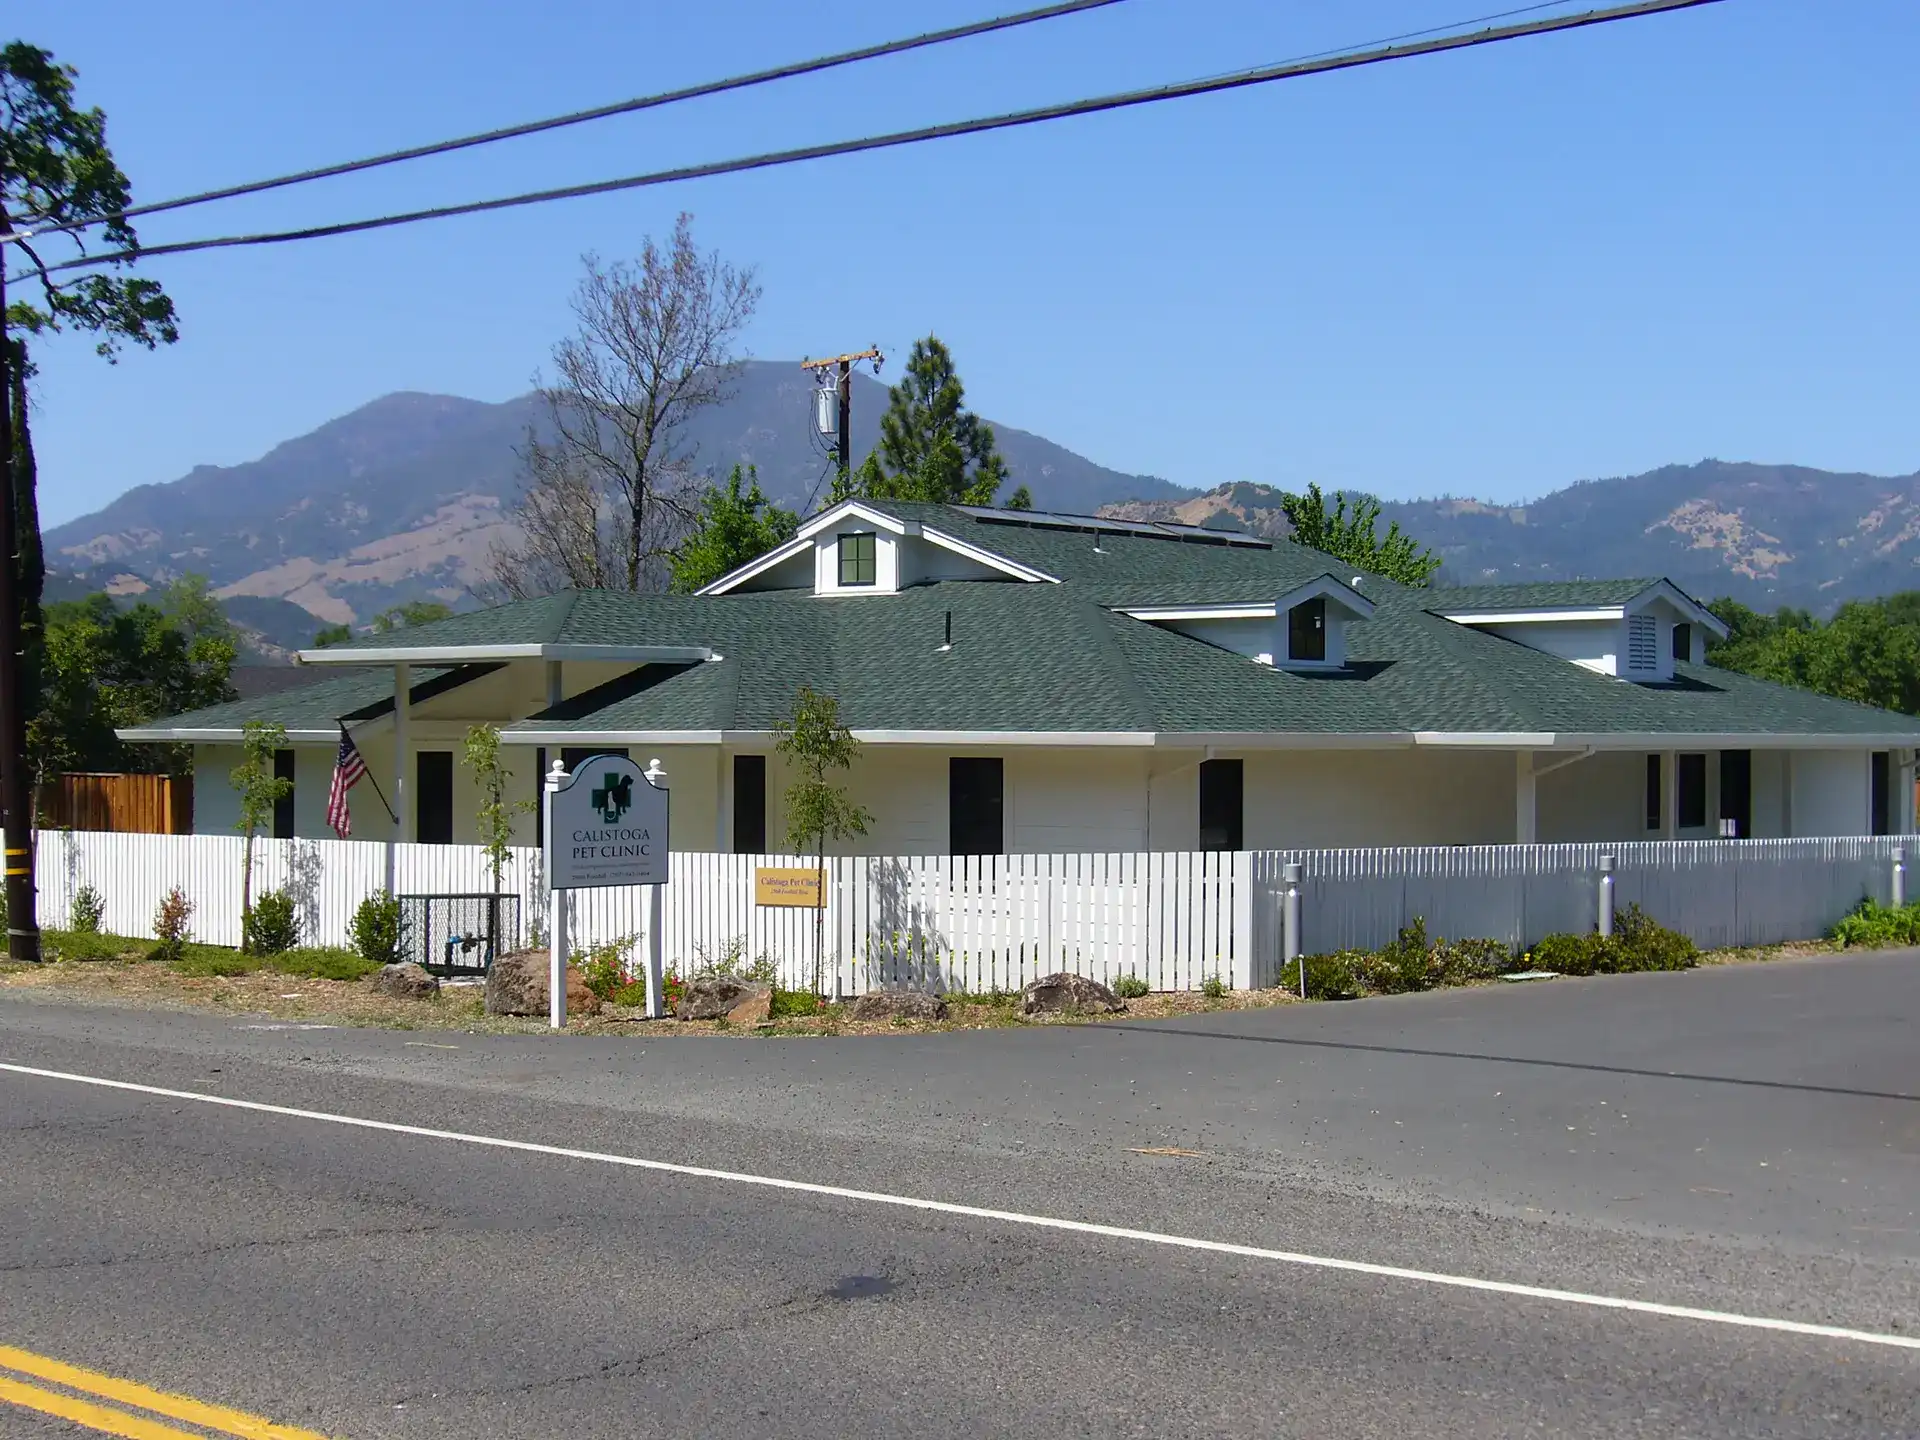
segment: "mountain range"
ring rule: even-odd
[[[1790,605],[1826,613],[1847,599],[1920,588],[1920,473],[1891,477],[1709,459],[1630,476],[1582,481],[1520,506],[1451,497],[1382,504],[1382,524],[1395,523],[1443,559],[1437,583],[1473,584],[1660,575],[1703,599],[1728,595],[1760,610]],[[1242,528],[1271,536],[1288,533],[1278,488],[1241,482],[1180,500],[1110,503],[1105,514]]]
[[[510,512],[523,474],[519,454],[543,407],[531,393],[496,405],[438,394],[390,393],[242,465],[200,466],[174,482],[137,486],[98,511],[50,529],[44,540],[50,566],[66,571],[49,593],[101,588],[125,595],[186,572],[206,575],[241,623],[281,644],[302,643],[316,623],[361,623],[399,601],[428,597],[467,607],[485,583],[489,548],[511,532]],[[802,509],[819,493],[830,462],[813,429],[813,377],[796,363],[750,362],[741,368],[728,401],[697,413],[683,431],[698,469],[722,477],[736,461],[756,465],[761,486],[776,503]],[[1014,484],[1027,484],[1042,507],[1087,512],[1117,498],[1177,498],[1193,492],[1152,476],[1120,474],[1013,426],[993,426]],[[857,459],[876,445],[888,390],[870,376],[855,374],[853,440]]]
[[[132,595],[188,571],[207,576],[235,619],[269,654],[307,643],[320,623],[362,623],[399,601],[434,597],[462,609],[480,602],[491,545],[511,533],[511,512],[522,475],[519,451],[541,414],[535,395],[495,403],[409,392],[387,395],[238,466],[201,466],[173,482],[139,485],[95,513],[53,527],[45,536],[52,596],[102,589]],[[1629,476],[1581,481],[1520,506],[1451,497],[1386,504],[1383,514],[1443,557],[1442,578],[1458,583],[1662,574],[1704,598],[1728,593],[1760,609],[1789,604],[1827,611],[1846,598],[1920,586],[1920,473],[1896,478],[1711,460]],[[722,476],[736,461],[756,466],[763,489],[778,503],[801,510],[820,493],[829,462],[813,427],[812,376],[793,362],[751,362],[742,368],[731,399],[698,414],[685,430],[700,470]],[[1277,488],[1243,481],[1201,493],[1155,477],[1107,469],[1031,432],[994,425],[1013,483],[1028,485],[1040,510],[1166,518],[1285,534]],[[876,444],[887,391],[877,380],[856,375],[853,405],[856,457]]]

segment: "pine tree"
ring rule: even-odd
[[[991,505],[1009,474],[997,450],[992,428],[963,405],[965,392],[950,351],[937,337],[930,335],[914,343],[903,379],[891,389],[889,408],[884,416],[877,462],[872,457],[850,481],[852,491],[872,498]]]

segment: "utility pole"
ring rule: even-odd
[[[877,347],[870,347],[865,351],[801,361],[802,368],[813,371],[823,391],[830,377],[834,380],[837,414],[836,465],[841,472],[849,476],[852,472],[851,451],[851,379],[854,366],[861,361],[871,361],[875,376],[879,374],[885,358]]]
[[[9,954],[14,961],[36,963],[41,959],[33,870],[31,785],[26,753],[26,719],[21,688],[23,667],[18,561],[18,510],[12,406],[12,359],[6,321],[5,274],[10,254],[0,242],[0,810],[4,810],[4,872]],[[0,238],[11,233],[11,223],[0,208]]]

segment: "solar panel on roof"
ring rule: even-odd
[[[1227,531],[1172,522],[1138,521],[1055,512],[1015,511],[980,506],[958,505],[953,508],[985,523],[1039,529],[1098,534],[1128,534],[1146,538],[1270,549],[1270,541],[1238,531]]]

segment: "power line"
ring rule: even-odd
[[[986,117],[659,171],[635,176],[293,230],[221,237],[126,249],[46,267],[49,273],[211,249],[245,247],[300,241],[774,167],[1006,129],[1486,45],[1720,3],[1716,0],[1640,0],[1634,3],[1433,39],[1279,63],[1224,75]]]
[[[553,117],[262,180],[212,190],[23,231],[17,238],[30,239],[36,233],[70,231],[114,220],[150,215],[442,154],[774,82],[1108,6],[1121,0],[1064,0],[1054,4],[883,43]]]

